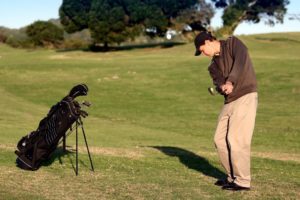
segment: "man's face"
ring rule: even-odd
[[[214,50],[213,46],[213,42],[208,40],[205,40],[205,44],[201,45],[199,48],[199,49],[204,55],[209,57],[213,57],[215,53]]]

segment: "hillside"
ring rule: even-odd
[[[0,43],[0,91],[2,99],[0,106],[2,112],[0,119],[0,199],[190,199],[299,199],[300,177],[300,124],[300,110],[298,104],[300,100],[300,56],[300,33],[284,34],[268,34],[245,36],[239,36],[247,45],[254,64],[259,86],[259,105],[255,130],[252,146],[252,170],[253,186],[250,192],[233,193],[224,191],[213,185],[216,179],[224,176],[223,170],[219,163],[213,144],[213,135],[218,114],[222,106],[223,100],[221,96],[210,96],[206,88],[212,85],[206,68],[210,62],[208,58],[193,57],[194,49],[193,44],[178,45],[172,48],[143,48],[103,53],[76,51],[57,52],[52,50],[16,50]],[[74,147],[75,143],[75,134],[71,135],[67,141],[70,151],[67,155],[58,150],[51,161],[35,172],[23,171],[15,167],[15,159],[14,150],[19,139],[36,128],[39,122],[47,113],[50,107],[66,95],[71,87],[78,83],[86,83],[90,89],[89,96],[79,99],[92,101],[92,106],[88,111],[90,115],[84,121],[87,135],[96,171],[90,173],[88,160],[82,136],[80,137],[79,176],[75,176],[73,165],[75,161]]]

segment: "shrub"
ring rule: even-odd
[[[63,35],[64,33],[62,29],[50,22],[41,21],[37,21],[27,27],[26,32],[26,33],[30,39],[31,39],[35,46],[42,46],[53,47],[51,46],[57,47],[63,40]]]

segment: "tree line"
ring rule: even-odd
[[[191,31],[200,31],[210,29],[211,20],[214,15],[216,9],[222,9],[223,13],[222,18],[223,22],[223,26],[216,30],[212,30],[218,35],[231,35],[239,24],[245,21],[255,23],[265,20],[266,24],[273,25],[276,23],[283,23],[283,19],[286,12],[286,8],[289,3],[289,0],[211,0],[209,3],[204,0],[63,0],[62,4],[59,9],[59,15],[60,25],[56,25],[50,22],[42,21],[38,21],[26,27],[23,31],[26,35],[30,44],[34,46],[57,46],[63,41],[66,34],[71,34],[85,30],[89,30],[92,45],[102,45],[105,49],[110,45],[118,45],[125,41],[132,40],[138,36],[143,35],[147,35],[151,37],[164,37],[169,30],[173,30],[178,32]],[[0,28],[0,43],[9,39]]]

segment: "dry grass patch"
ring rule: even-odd
[[[131,149],[121,148],[100,147],[90,147],[89,149],[91,154],[99,155],[103,155],[117,157],[123,157],[133,159],[138,159],[144,157],[143,153],[141,152],[140,148]],[[84,152],[86,153],[87,151],[85,146],[79,146],[78,148],[79,152]],[[72,146],[72,149],[75,150],[75,146]]]
[[[87,184],[90,182],[100,181],[103,177],[98,174],[95,177],[95,173],[85,174],[85,176],[80,176],[76,177],[73,175],[65,176],[65,174],[61,175],[58,173],[49,173],[42,169],[38,171],[34,172],[28,172],[17,169],[5,167],[0,167],[0,176],[2,180],[7,180],[1,182],[0,186],[7,191],[14,191],[15,196],[20,200],[23,194],[31,194],[35,196],[39,197],[39,199],[83,199],[105,199],[104,194],[97,189],[94,184]]]
[[[49,57],[50,59],[57,60],[63,60],[70,59],[72,58],[64,54],[56,54],[58,55],[53,55]]]
[[[89,147],[90,152],[91,154],[100,155],[110,156],[117,157],[123,157],[133,159],[138,159],[144,157],[144,156],[141,149],[139,148],[132,149],[122,148],[101,147]],[[0,144],[0,150],[11,151],[17,150],[16,149],[16,145],[18,144]],[[80,153],[87,153],[87,150],[85,146],[79,146],[78,149]],[[75,151],[75,146],[67,147],[73,151]]]
[[[266,158],[274,160],[287,161],[291,161],[300,162],[300,155],[298,154],[286,153],[282,153],[266,152],[252,152],[252,156],[262,158]]]

